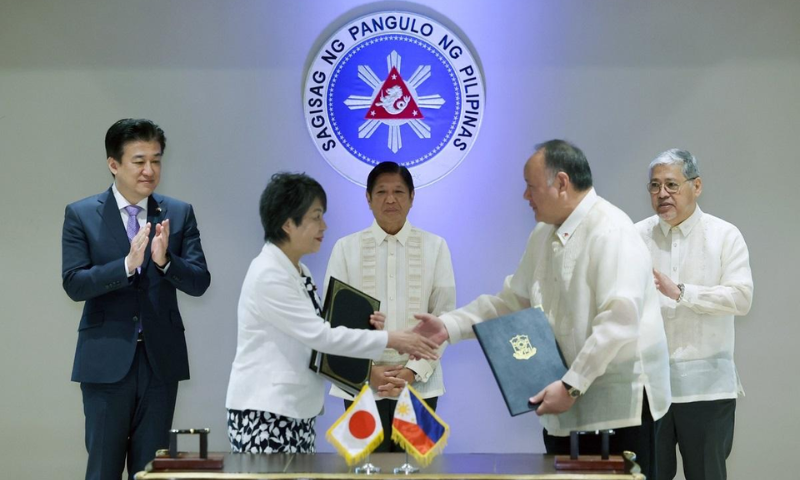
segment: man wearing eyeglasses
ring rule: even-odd
[[[670,353],[672,404],[659,429],[657,467],[659,480],[674,478],[677,468],[676,444],[680,447],[686,479],[723,479],[727,478],[725,462],[732,449],[736,397],[743,392],[734,363],[734,316],[747,314],[751,306],[753,287],[747,246],[739,230],[731,224],[701,211],[696,199],[703,193],[696,158],[689,151],[672,149],[662,153],[649,164],[650,180],[647,186],[655,215],[636,224],[652,255],[654,281],[661,294],[660,302]]]

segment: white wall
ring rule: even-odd
[[[160,192],[194,203],[213,280],[211,289],[200,299],[181,297],[191,357],[192,379],[181,384],[175,426],[212,428],[211,449],[225,450],[224,399],[235,342],[235,308],[244,272],[262,244],[256,201],[270,174],[280,170],[306,171],[319,179],[329,192],[328,232],[321,252],[305,260],[320,280],[334,239],[367,225],[370,219],[361,190],[335,173],[317,153],[304,127],[300,96],[307,58],[332,24],[368,10],[360,0],[329,2],[173,0],[128,2],[97,0],[0,0],[0,301],[3,306],[0,357],[0,461],[8,478],[81,478],[85,462],[82,408],[79,387],[69,381],[81,305],[70,301],[60,287],[60,236],[65,204],[109,187],[102,139],[107,127],[121,117],[148,117],[160,124],[169,137]],[[737,361],[748,395],[738,402],[736,438],[729,466],[730,479],[786,477],[800,424],[796,410],[799,324],[795,272],[800,268],[795,242],[800,235],[793,193],[800,175],[796,143],[800,121],[800,2],[731,0],[490,2],[428,1],[422,11],[442,13],[469,36],[484,66],[488,103],[479,139],[464,163],[442,182],[418,191],[411,221],[447,238],[453,254],[460,305],[500,287],[503,277],[514,269],[534,220],[522,197],[522,165],[536,142],[560,136],[574,141],[588,153],[598,192],[639,220],[651,212],[644,187],[647,163],[660,151],[680,145],[699,156],[704,182],[703,208],[738,225],[749,244],[756,289],[753,311],[737,323]],[[534,415],[510,418],[475,342],[451,346],[444,359],[447,390],[438,411],[454,431],[447,452],[541,452],[540,428]],[[333,398],[318,423],[318,449],[330,450],[323,432],[342,410]]]

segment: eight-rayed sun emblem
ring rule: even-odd
[[[466,40],[436,19],[413,12],[390,9],[343,21],[326,40],[321,41],[306,70],[303,99],[306,126],[318,152],[342,176],[363,187],[374,167],[382,162],[391,161],[408,168],[413,176],[415,187],[422,188],[443,178],[461,163],[473,147],[480,129],[485,108],[485,90],[480,63]]]
[[[383,82],[368,65],[358,65],[358,77],[373,89],[372,96],[351,95],[344,102],[351,110],[366,109],[365,121],[358,129],[358,138],[370,138],[382,123],[388,126],[388,137],[387,146],[394,154],[402,147],[401,126],[408,124],[419,138],[431,139],[431,128],[423,121],[424,115],[421,109],[439,109],[446,101],[438,94],[419,96],[416,89],[431,76],[431,67],[427,65],[418,66],[407,82],[400,75],[401,57],[395,50],[387,56],[388,75]]]

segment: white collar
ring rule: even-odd
[[[121,210],[130,205],[132,205],[119,191],[116,185],[116,181],[112,185],[112,192],[114,196],[117,203],[118,209]],[[145,197],[139,202],[136,205],[140,207],[142,211],[147,212],[147,205],[149,197]]]
[[[310,276],[306,267],[301,261],[299,264],[302,271],[302,275],[284,252],[276,244],[266,241],[261,251],[272,254],[277,259],[281,266],[295,278],[301,280],[301,276]]]
[[[375,219],[369,229],[376,241],[376,245],[379,245],[390,235],[383,230],[378,224]],[[407,219],[403,226],[394,237],[398,240],[400,244],[404,246],[409,236],[411,228],[410,222]]]
[[[598,202],[600,198],[596,193],[593,187],[591,188],[578,205],[568,217],[564,223],[554,232],[564,246],[575,231],[594,205]]]
[[[673,227],[659,217],[659,226],[665,238],[674,227],[680,230],[684,237],[688,236],[692,229],[699,221],[703,213],[699,205],[696,205],[695,210],[691,215],[677,226]]]

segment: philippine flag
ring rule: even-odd
[[[352,465],[360,461],[376,448],[383,441],[384,435],[374,396],[369,386],[365,385],[350,407],[345,412],[330,428],[325,435],[328,440],[345,459],[348,465]]]
[[[449,434],[449,426],[421,399],[416,391],[407,384],[398,398],[393,420],[392,440],[401,446],[423,466],[427,466],[444,448]]]

